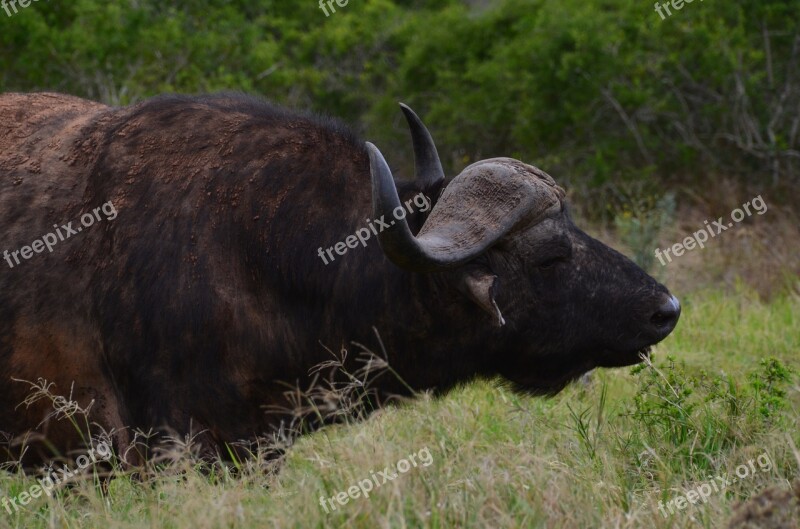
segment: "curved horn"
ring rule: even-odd
[[[553,181],[547,176],[548,181],[535,172],[535,168],[514,160],[503,158],[488,160],[471,165],[448,185],[416,238],[409,229],[391,172],[382,154],[373,144],[367,142],[373,189],[372,198],[374,215],[388,226],[379,232],[379,242],[386,256],[396,265],[415,272],[429,272],[455,267],[477,257],[524,219],[530,221],[541,216],[561,198]],[[395,211],[403,212],[403,216],[395,215]]]
[[[369,153],[372,185],[372,202],[375,218],[390,224],[389,229],[382,229],[379,235],[379,243],[384,252],[391,261],[402,268],[418,269],[422,263],[428,263],[428,267],[423,267],[428,271],[458,263],[451,263],[427,252],[425,247],[414,237],[405,219],[397,223],[393,213],[397,208],[403,208],[399,198],[392,174],[383,156],[376,146],[367,141],[366,145]]]
[[[407,105],[399,103],[411,132],[415,163],[416,182],[419,189],[426,192],[436,202],[442,186],[445,180],[445,176],[435,144],[429,131],[414,111]]]

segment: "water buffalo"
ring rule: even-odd
[[[286,387],[313,385],[313,367],[331,358],[329,353],[357,342],[382,355],[396,374],[373,381],[379,395],[406,395],[425,388],[440,392],[476,377],[503,377],[519,391],[550,395],[592,368],[630,365],[675,328],[681,308],[669,291],[628,259],[575,227],[565,206],[564,191],[542,170],[514,159],[495,158],[474,163],[446,182],[432,138],[415,113],[403,105],[414,144],[416,179],[397,184],[382,154],[337,121],[294,112],[245,95],[162,96],[117,109],[65,95],[43,93],[0,95],[0,224],[4,254],[0,269],[0,429],[7,437],[4,459],[31,461],[80,448],[85,441],[71,420],[55,412],[47,399],[29,399],[32,381],[89,409],[89,420],[110,433],[118,453],[129,447],[133,429],[185,435],[197,433],[200,444],[225,455],[230,445],[274,432],[290,415],[292,397]],[[351,355],[344,366],[357,369]]]

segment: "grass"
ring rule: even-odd
[[[737,503],[753,497],[768,486],[788,490],[800,464],[800,383],[796,371],[800,368],[800,296],[789,293],[764,301],[743,289],[733,295],[704,290],[684,298],[684,315],[675,333],[655,350],[653,363],[636,369],[598,370],[588,385],[575,384],[553,399],[521,397],[496,382],[469,384],[438,400],[425,395],[409,404],[385,408],[364,422],[332,426],[297,440],[277,473],[264,470],[269,464],[258,458],[231,469],[218,466],[204,470],[190,457],[182,457],[136,479],[119,472],[104,495],[100,481],[90,472],[71,489],[58,491],[54,498],[39,498],[13,516],[0,509],[0,528],[85,528],[414,527],[653,528],[726,527]],[[425,447],[429,449],[433,463],[415,467],[370,492],[370,498],[357,498],[327,514],[320,505],[320,497],[331,497]],[[759,468],[703,502],[664,516],[658,506],[720,476],[734,477],[738,467],[766,452],[771,462],[768,472]],[[33,478],[0,472],[0,496],[18,494],[35,483]]]

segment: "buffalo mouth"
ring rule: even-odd
[[[536,370],[532,374],[529,366],[518,366],[499,373],[511,383],[514,390],[521,393],[537,396],[554,396],[570,383],[595,368],[610,368],[632,366],[640,363],[649,358],[654,343],[635,349],[616,350],[608,349],[603,349],[594,354],[578,354],[571,357],[571,361],[555,361],[547,362],[540,359],[536,364]]]
[[[598,367],[622,367],[635,365],[649,358],[652,346],[646,346],[637,350],[621,351],[603,350],[600,354],[597,363]]]

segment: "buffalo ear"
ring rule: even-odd
[[[495,295],[497,280],[497,276],[482,267],[470,267],[464,272],[459,285],[459,289],[479,306],[492,316],[494,324],[499,327],[504,325],[505,321],[497,304],[495,299]]]

